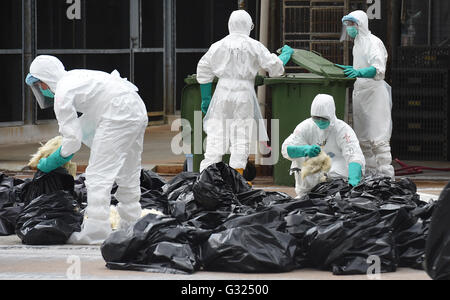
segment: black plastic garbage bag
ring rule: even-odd
[[[27,185],[23,187],[22,192],[21,198],[26,205],[38,197],[45,194],[51,194],[57,191],[66,191],[73,195],[74,191],[74,178],[63,168],[59,168],[49,173],[45,173],[38,170],[35,174],[32,181],[30,181]]]
[[[440,195],[433,213],[429,230],[429,234],[426,242],[425,263],[425,267],[426,271],[431,278],[435,280],[450,280],[450,182],[443,190]]]
[[[16,232],[23,244],[32,245],[46,245],[65,244],[68,239],[73,232],[81,230],[81,225],[83,217],[80,212],[78,204],[71,193],[64,191],[58,191],[52,194],[44,194],[31,201],[23,210],[18,217],[17,221]]]
[[[193,191],[193,187],[198,177],[198,173],[183,172],[185,173],[181,173],[175,177],[164,186],[162,188],[164,194],[167,198],[168,202],[168,214],[181,222],[188,220],[192,218],[196,215],[204,210],[195,200]]]
[[[203,171],[198,178],[193,187],[193,190],[195,199],[200,205],[209,210],[213,210],[221,206],[229,207],[233,204],[240,204],[237,197],[237,194],[241,194],[249,191],[252,189],[244,178],[235,170],[224,163],[221,162],[210,166]]]
[[[425,255],[424,250],[426,246],[426,239],[428,235],[429,222],[425,222],[419,221],[408,229],[404,230],[399,233],[395,235],[395,241],[399,258],[399,267],[408,267],[416,269],[423,270],[423,266]]]
[[[185,191],[191,191],[193,185],[197,179],[199,175],[198,173],[183,172],[179,174],[162,187],[164,193],[167,197],[169,201],[176,201],[180,195]]]
[[[350,246],[340,254],[336,254],[337,258],[332,260],[333,254],[328,258],[328,262],[332,264],[332,270],[334,275],[347,275],[368,274],[371,267],[377,267],[377,271],[381,273],[395,272],[397,268],[397,256],[393,234],[388,226],[382,222],[359,231],[346,242]],[[377,258],[375,263],[379,263],[379,266],[374,266],[371,258]]]
[[[130,270],[136,270],[154,272],[176,273],[189,274],[199,269],[200,265],[198,259],[199,245],[210,236],[210,232],[192,227],[183,226],[176,219],[164,216],[149,214],[138,221],[131,230],[113,232],[101,246],[101,252],[104,259],[107,263],[107,267],[111,269]]]
[[[211,235],[207,242],[203,244],[201,258],[205,269],[211,271],[254,273],[259,272],[270,273],[291,271],[295,268],[294,257],[296,246],[295,239],[289,234],[267,228],[263,225],[257,224],[228,229]]]
[[[159,211],[165,214],[168,214],[168,202],[167,197],[162,191],[158,190],[148,190],[142,187],[141,188],[141,196],[140,203],[142,208],[145,209],[154,209]]]
[[[20,198],[21,191],[24,184],[30,180],[24,181],[11,177],[7,176],[0,172],[0,236],[4,236],[11,235],[15,233],[16,220],[19,214],[23,208],[23,204]]]
[[[140,182],[141,182],[140,186],[148,190],[159,190],[167,183],[166,180],[156,173],[150,170],[142,169],[141,172]]]

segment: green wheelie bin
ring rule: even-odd
[[[299,123],[311,117],[310,110],[312,102],[317,94],[328,94],[334,97],[336,108],[336,114],[337,118],[344,120],[346,109],[346,104],[347,88],[352,87],[355,81],[346,77],[342,70],[329,61],[318,54],[304,50],[295,49],[291,59],[293,62],[311,72],[312,73],[303,73],[287,74],[282,77],[272,78],[265,78],[264,83],[271,89],[272,99],[272,119],[279,119],[279,139],[280,145],[272,145],[272,148],[278,146],[280,150],[280,156],[273,168],[274,183],[278,185],[289,186],[295,186],[295,181],[294,176],[290,174],[291,161],[290,161],[281,156],[281,147],[286,138],[291,134]]]

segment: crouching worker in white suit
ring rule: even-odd
[[[141,193],[140,187],[141,156],[143,149],[143,140],[148,121],[146,107],[137,92],[138,88],[124,78],[116,71],[110,74],[104,72],[88,70],[78,70],[66,71],[60,60],[52,56],[38,56],[32,63],[26,81],[31,88],[41,108],[47,108],[53,106],[63,140],[60,148],[47,158],[40,159],[38,170],[48,173],[63,165],[73,157],[83,143],[91,149],[89,163],[86,172],[86,181],[88,205],[86,209],[87,218],[83,222],[81,232],[74,232],[67,243],[76,244],[101,244],[112,231],[109,219],[110,211],[111,191],[114,181],[119,186],[115,195],[119,202],[118,209],[121,219],[120,228],[126,229],[141,216],[141,207],[139,202]],[[76,112],[83,113],[80,118]]]
[[[321,94],[316,96],[311,107],[311,118],[304,121],[297,126],[294,132],[284,142],[282,146],[282,153],[285,158],[293,161],[291,169],[296,170],[300,170],[304,162],[310,158],[317,157],[323,150],[331,159],[331,168],[327,174],[328,179],[346,178],[353,187],[359,184],[364,173],[365,163],[365,159],[355,134],[351,127],[344,122],[338,119],[335,114],[335,104],[333,96]],[[315,174],[311,174],[302,179],[299,172],[295,171],[296,187],[296,191],[298,198],[302,197],[309,192],[315,186],[321,182],[320,177]]]

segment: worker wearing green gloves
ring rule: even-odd
[[[202,103],[201,107],[204,114],[204,130],[207,135],[205,154],[205,158],[200,165],[200,171],[205,170],[208,166],[222,161],[222,156],[230,152],[230,161],[229,165],[242,175],[245,168],[246,168],[251,149],[250,145],[258,141],[262,143],[269,141],[255,90],[255,79],[259,70],[265,69],[271,77],[284,75],[284,64],[288,62],[293,51],[290,47],[284,47],[284,51],[280,57],[270,52],[264,45],[249,36],[254,26],[251,16],[244,10],[237,10],[231,14],[228,22],[229,34],[225,37],[212,45],[198,63],[197,68],[197,80],[200,85]],[[212,96],[212,84],[215,78],[218,78],[214,93]]]
[[[353,66],[336,65],[344,70],[345,75],[349,78],[357,78],[354,86],[353,99],[353,125],[366,161],[366,174],[376,176],[383,176],[395,178],[394,169],[392,165],[392,160],[390,142],[392,131],[392,121],[391,114],[392,106],[391,87],[384,81],[388,54],[382,41],[370,32],[368,17],[364,11],[355,11],[343,17],[342,21],[345,28],[342,40],[354,40],[353,55]]]
[[[292,165],[291,169],[295,170],[296,186],[296,193],[299,198],[306,194],[315,186],[320,183],[323,176],[319,173],[311,174],[302,179],[298,171],[306,160],[319,156],[322,151],[328,155],[331,159],[331,168],[326,175],[330,179],[344,178],[348,180],[349,184],[356,187],[360,182],[364,173],[365,160],[356,135],[350,126],[336,117],[335,112],[335,105],[333,97],[328,95],[317,95],[312,104],[311,109],[311,118],[304,121],[298,125],[293,134],[284,141],[282,148],[282,153],[285,158],[292,161]]]

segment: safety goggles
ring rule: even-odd
[[[30,86],[31,89],[41,109],[46,109],[54,106],[54,102],[53,94],[49,89],[45,90],[41,87],[42,82],[40,80],[34,77],[30,74],[27,75],[26,82],[28,86]]]

